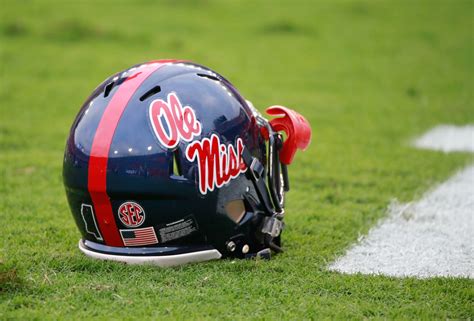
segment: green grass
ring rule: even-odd
[[[411,138],[440,123],[473,124],[474,61],[473,46],[474,2],[450,1],[267,2],[169,1],[108,1],[72,2],[3,0],[0,13],[0,169],[0,319],[180,319],[291,319],[437,319],[474,317],[474,281],[466,279],[440,278],[421,280],[356,275],[350,276],[327,271],[327,265],[383,216],[392,197],[406,202],[420,196],[425,190],[474,160],[470,154],[448,154],[412,149],[408,144]],[[283,237],[287,252],[270,261],[218,261],[166,269],[93,261],[83,256],[76,247],[79,235],[68,209],[61,179],[62,155],[69,128],[83,100],[107,75],[141,61],[173,57],[192,60],[216,69],[232,81],[260,109],[275,103],[291,106],[307,117],[313,126],[313,143],[307,152],[298,155],[290,170],[292,190],[288,196],[287,227]]]

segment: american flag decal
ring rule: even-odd
[[[120,232],[123,242],[125,246],[142,246],[146,245],[157,244],[158,240],[153,227],[145,227],[147,228],[131,229],[124,229],[126,230],[121,229]]]

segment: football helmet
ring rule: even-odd
[[[280,252],[284,213],[284,197],[289,188],[287,166],[292,162],[296,149],[305,149],[311,141],[311,129],[307,121],[297,112],[281,106],[273,106],[267,109],[268,114],[279,117],[268,122],[223,76],[205,67],[188,61],[159,60],[136,65],[124,71],[114,74],[97,87],[85,102],[72,125],[65,149],[63,168],[64,184],[70,209],[82,236],[79,242],[79,249],[92,258],[114,260],[129,263],[152,263],[162,266],[168,266],[227,257],[269,257],[271,252]]]

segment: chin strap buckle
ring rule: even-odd
[[[266,234],[274,238],[278,237],[281,233],[282,230],[284,226],[283,222],[274,216],[270,217],[265,217],[264,220],[262,230],[261,230],[263,234]]]
[[[257,181],[262,177],[264,173],[264,169],[263,165],[259,162],[257,158],[253,158],[251,163],[249,167],[250,171],[251,174],[254,180]]]
[[[284,252],[279,243],[280,235],[284,227],[284,224],[279,214],[275,214],[270,217],[265,217],[263,220],[261,231],[263,235],[263,240],[265,245],[272,250],[277,253]]]

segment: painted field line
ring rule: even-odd
[[[441,125],[434,128],[419,138],[414,141],[414,146],[423,149],[428,149],[437,150],[445,152],[474,152],[474,125],[459,126],[447,125]]]
[[[375,227],[343,256],[330,265],[328,269],[345,273],[379,274],[398,277],[411,276],[421,278],[441,276],[474,278],[474,164],[457,173],[451,178],[425,194],[420,200],[406,204],[401,204],[394,201],[388,208],[389,216]],[[448,151],[472,151],[472,132],[464,128],[473,126],[466,126],[459,131],[453,130],[453,126],[440,126],[429,132],[415,142],[417,146],[421,140],[425,149],[431,145],[433,149]],[[449,146],[449,139],[444,139],[440,128],[445,128],[448,136],[452,137],[453,146]],[[461,137],[458,132],[465,132],[469,137]],[[440,139],[427,139],[433,135]]]

